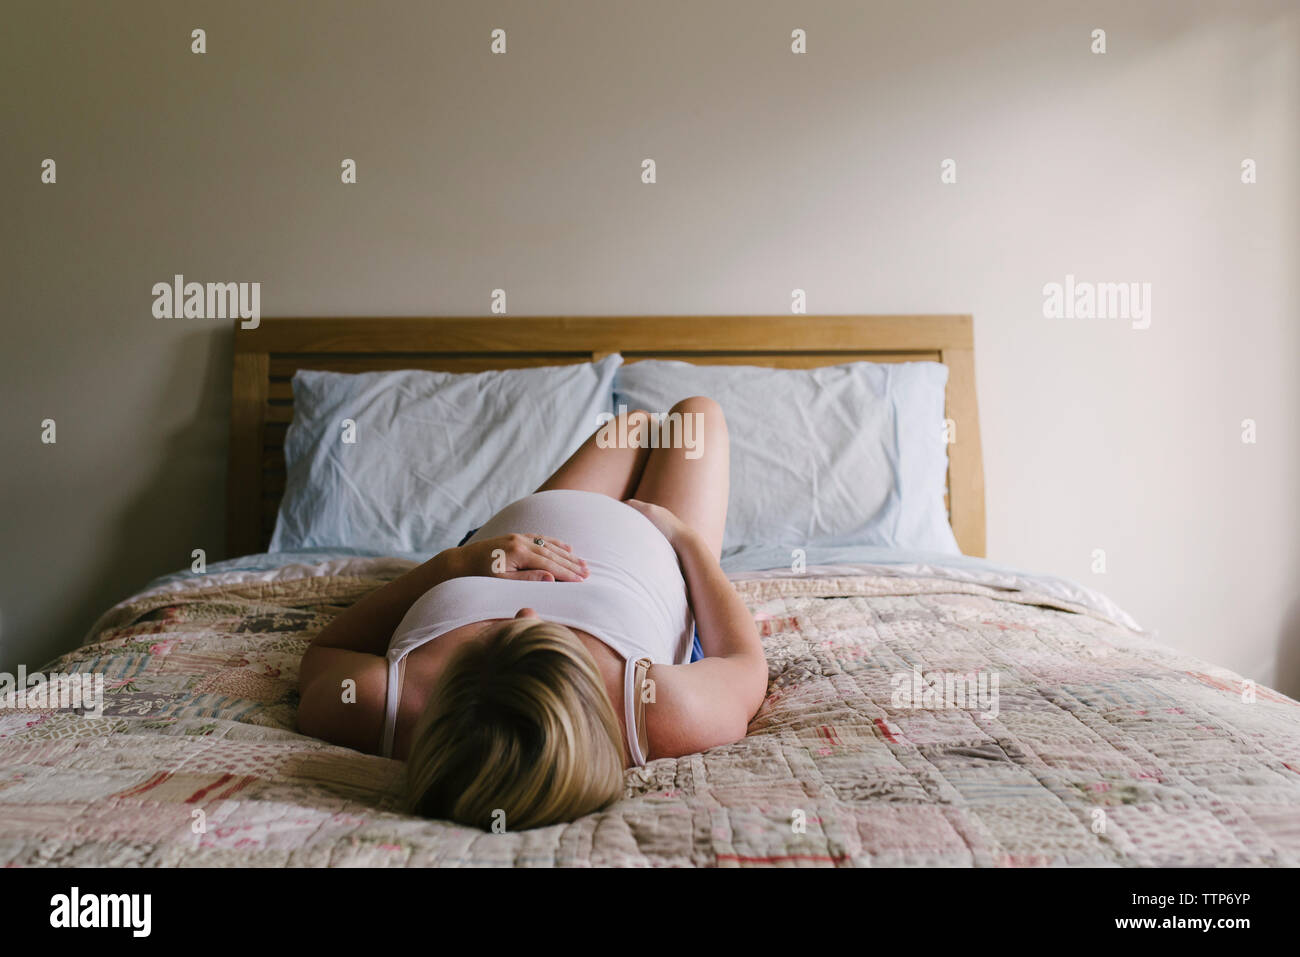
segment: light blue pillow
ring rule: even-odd
[[[615,406],[665,413],[677,400],[693,395],[708,395],[720,404],[727,419],[731,445],[731,486],[723,555],[747,546],[780,546],[787,548],[861,545],[960,554],[943,502],[948,465],[944,436],[944,400],[948,369],[941,363],[854,363],[803,370],[732,366],[700,366],[677,361],[645,360],[625,364],[615,377]]]
[[[351,547],[387,553],[434,552],[457,545],[463,536],[506,505],[534,491],[598,426],[598,414],[611,412],[612,380],[623,359],[615,353],[594,363],[461,374],[415,370],[353,374],[299,370],[293,378],[294,416],[285,440],[286,487],[269,547],[271,552],[310,548]],[[345,419],[355,423],[354,441],[346,442]]]

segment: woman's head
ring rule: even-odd
[[[593,657],[573,632],[564,626],[531,618],[517,618],[491,627],[486,636],[459,649],[430,693],[430,700],[417,726],[407,762],[408,807],[413,813],[486,828],[502,818],[506,829],[519,830],[570,820],[605,806],[622,795],[624,759],[619,724]]]

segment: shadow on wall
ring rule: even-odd
[[[228,454],[229,395],[234,333],[228,329],[216,334],[211,329],[180,336],[154,406],[161,420],[184,399],[196,396],[196,406],[185,425],[158,440],[160,450],[155,475],[140,487],[119,512],[111,536],[97,552],[98,563],[69,583],[67,600],[48,634],[57,637],[64,653],[79,646],[100,616],[116,603],[142,589],[151,578],[189,567],[193,548],[204,548],[209,563],[224,556],[225,477]],[[193,382],[196,369],[203,369],[200,383]]]
[[[1300,598],[1296,598],[1290,606],[1283,620],[1282,628],[1278,636],[1278,646],[1275,670],[1274,688],[1294,699],[1300,700]]]

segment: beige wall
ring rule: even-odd
[[[491,289],[505,287],[513,314],[766,313],[787,311],[793,287],[807,289],[810,312],[971,312],[975,317],[992,559],[1100,586],[1163,640],[1300,695],[1300,488],[1297,129],[1300,112],[1300,20],[1295,3],[849,3],[552,3],[8,3],[3,35],[3,254],[0,668],[33,667],[77,641],[99,612],[155,575],[188,565],[193,547],[221,555],[230,322],[154,320],[150,287],[178,272],[201,281],[261,281],[265,315],[487,314]],[[1042,286],[1065,278],[1152,283],[1152,324],[1042,318]],[[491,28],[508,30],[508,54],[487,53]],[[1258,184],[1242,185],[1238,168],[1244,157],[1258,161]],[[339,184],[342,158],[358,160],[359,184]],[[208,30],[207,55],[188,52],[193,27]],[[57,445],[39,443],[39,421],[57,419]],[[792,28],[808,30],[808,54],[789,53]],[[43,158],[57,159],[57,186],[38,182]],[[658,184],[640,184],[642,158],[658,161]],[[939,183],[942,159],[957,160],[958,183]],[[1090,32],[1106,29],[1108,53],[1090,54]],[[1258,422],[1257,444],[1240,442],[1243,418]],[[1105,549],[1107,573],[1093,574],[1093,549]]]

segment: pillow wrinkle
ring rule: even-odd
[[[342,466],[337,453],[330,451],[326,456],[329,463],[334,466],[333,473],[339,484],[349,492],[357,506],[369,520],[363,524],[357,523],[361,529],[373,528],[375,524],[390,530],[394,527],[385,509],[376,508],[376,503],[366,495]]]

